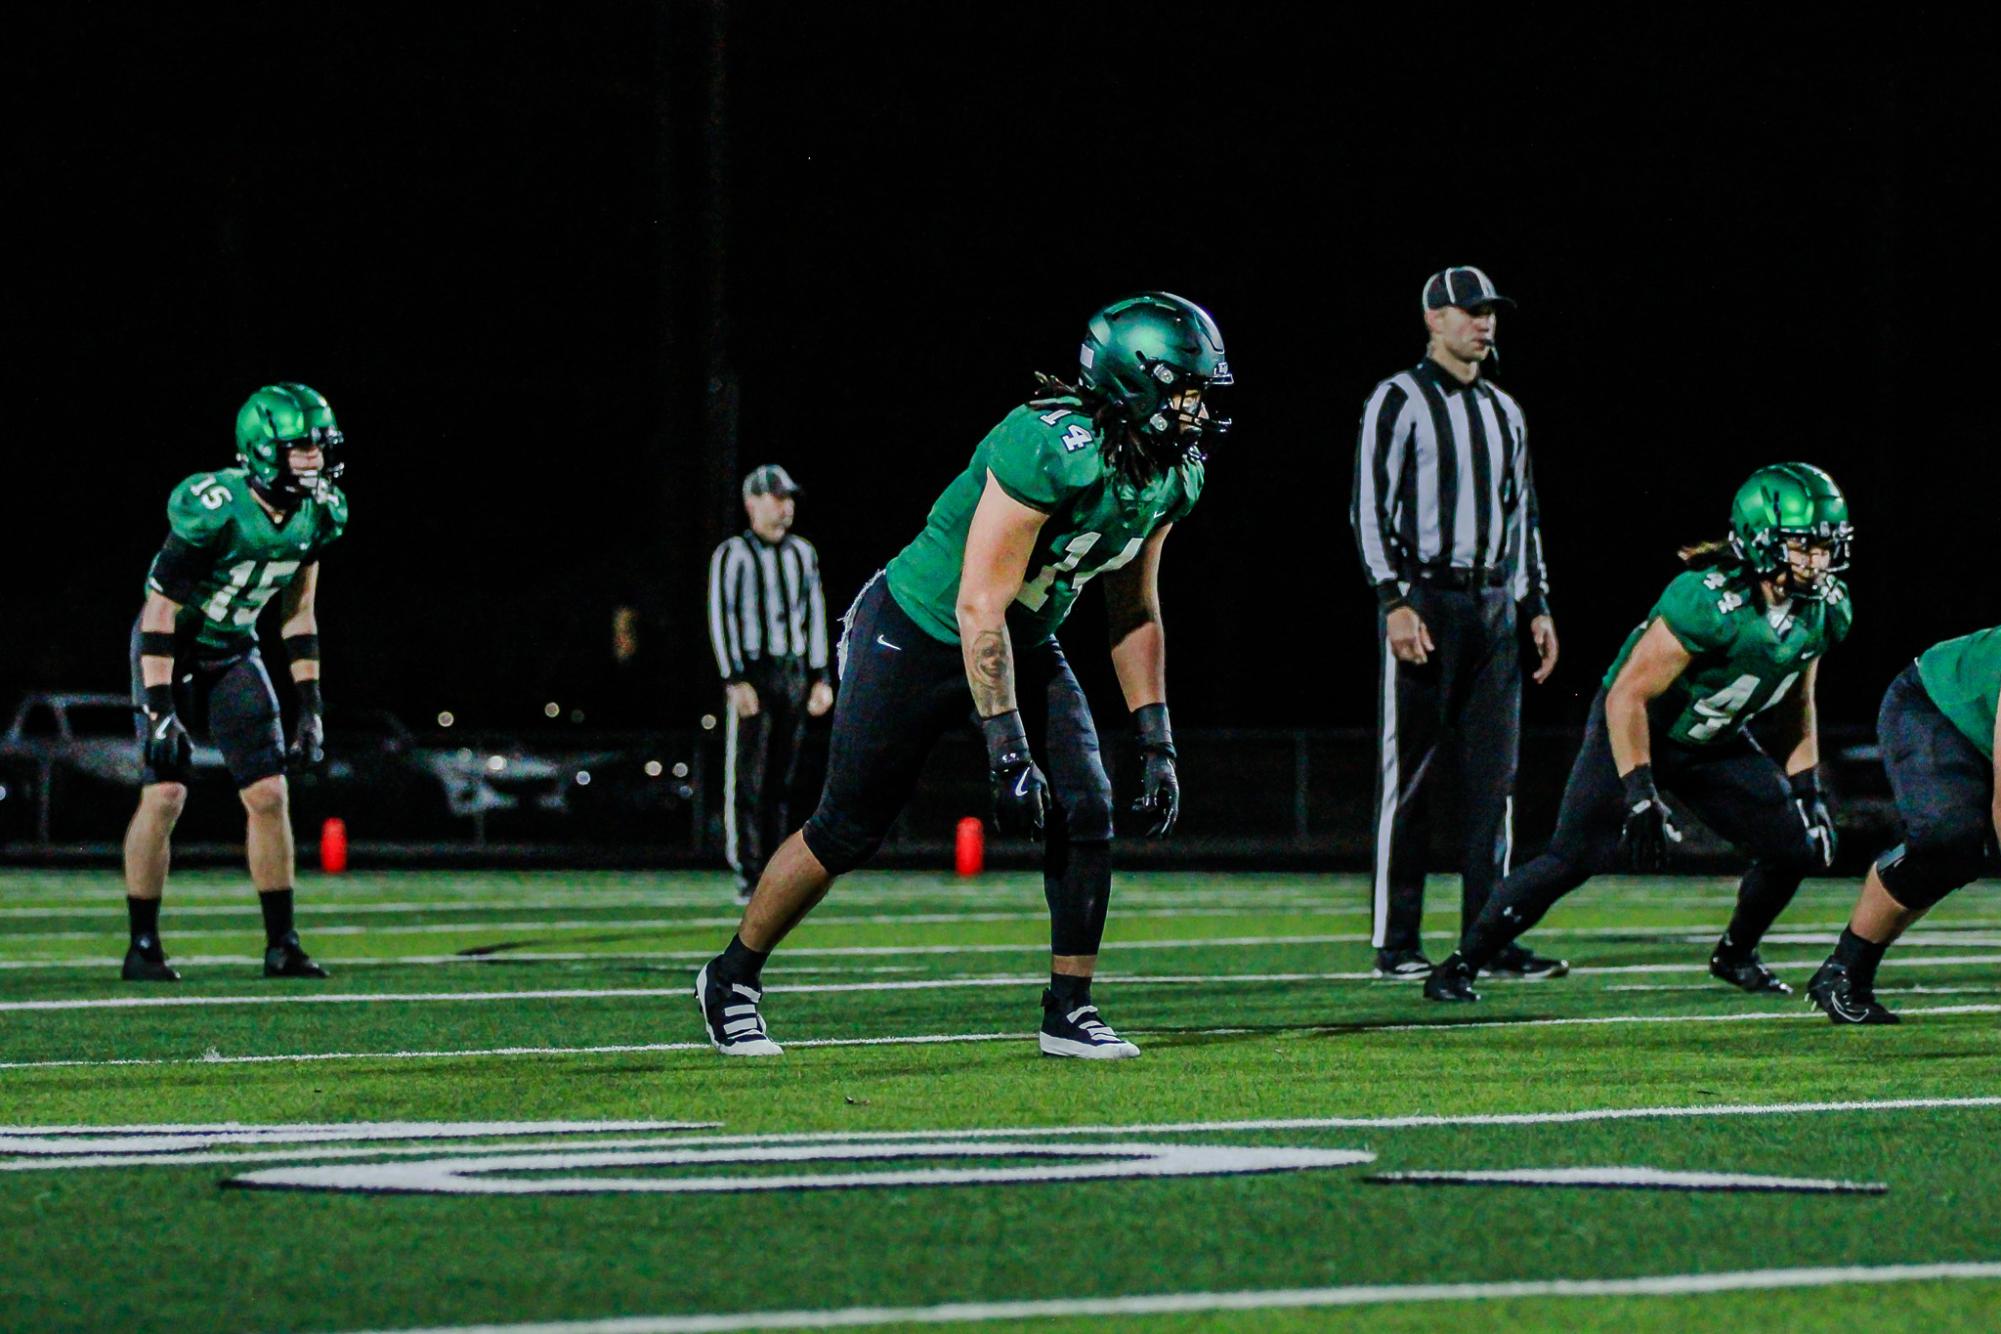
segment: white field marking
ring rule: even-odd
[[[0,1012],[24,1012],[279,1005],[467,1003],[502,1001],[680,997],[686,994],[684,988],[637,987],[629,988],[564,988],[492,991],[350,993],[290,992],[230,996],[154,995],[0,1002]],[[1411,979],[1375,979],[1373,972],[1275,972],[1228,974],[1100,974],[1100,981],[1121,986],[1195,986],[1340,981],[1386,981],[1408,987]],[[1040,975],[1011,975],[787,984],[778,988],[785,994],[828,994],[969,989],[1030,986],[1042,980]],[[1707,971],[1703,964],[1662,964],[1573,968],[1576,975]],[[1901,967],[1932,967],[2001,962],[2001,955],[1932,957],[1899,962]],[[1806,968],[1819,961],[1766,961],[1774,966]]]
[[[717,1128],[721,1123],[647,1120],[614,1121],[474,1122],[403,1122],[155,1127],[69,1127],[0,1129],[0,1154],[92,1154],[174,1153],[227,1145],[297,1144],[477,1137],[539,1136],[604,1132],[675,1131]]]
[[[1880,995],[2001,995],[2001,988],[1981,987],[1936,987],[1914,984],[1909,986],[1878,986],[1875,991]],[[1709,983],[1609,985],[1602,989],[1607,992],[1620,993],[1681,992],[1702,992],[1716,990],[1717,983]]]
[[[223,1185],[236,1188],[437,1195],[703,1194],[897,1187],[1045,1184],[1098,1180],[1260,1174],[1329,1169],[1373,1161],[1375,1154],[1365,1151],[1178,1144],[1043,1144],[997,1141],[978,1143],[905,1141],[899,1143],[697,1149],[675,1147],[627,1152],[564,1152],[264,1169],[226,1180]],[[706,1166],[715,1164],[897,1161],[915,1158],[963,1159],[972,1157],[1052,1160],[1021,1167],[925,1168],[847,1173],[731,1176],[549,1176],[521,1179],[491,1175],[504,1172],[556,1172],[628,1167]]]
[[[2001,1261],[1799,1268],[1663,1274],[1627,1278],[1520,1280],[1442,1284],[1373,1285],[949,1303],[928,1306],[823,1308],[565,1321],[423,1327],[369,1334],[732,1334],[736,1331],[870,1327],[895,1324],[936,1324],[1102,1317],[1107,1318],[1272,1310],[1356,1307],[1423,1302],[1503,1301],[1546,1298],[1659,1297],[1893,1283],[1990,1280],[2001,1278]]]
[[[667,949],[644,951],[560,951],[500,950],[491,952],[393,956],[326,955],[326,960],[346,966],[429,966],[507,962],[678,961],[704,962],[714,956],[709,949]],[[787,947],[781,956],[787,960],[810,957],[942,956],[969,954],[1042,954],[1048,948],[1042,940],[1013,943],[947,943],[912,945]],[[1108,954],[1132,950],[1223,948],[1361,944],[1371,939],[1368,933],[1341,933],[1119,940],[1105,947]],[[1644,927],[1598,927],[1538,930],[1538,937],[1628,937],[1646,943],[1709,943],[1710,936],[1648,935]],[[45,956],[39,958],[0,960],[0,970],[117,968],[121,958],[85,959]],[[262,955],[176,955],[172,959],[186,965],[261,965]],[[1948,937],[1920,942],[1936,946],[1979,945],[1986,942]],[[1676,971],[1686,964],[1624,965],[1629,969]],[[103,940],[106,932],[70,933],[80,938]],[[1347,975],[1357,979],[1403,981],[1412,979],[1378,979],[1370,972]],[[1612,966],[1584,966],[1572,972],[1612,971]],[[0,943],[24,937],[0,934]],[[1912,944],[1915,931],[1898,942]],[[1827,928],[1837,934],[1845,922]],[[1812,942],[1827,944],[1833,935]]]
[[[468,914],[549,910],[664,908],[681,906],[714,908],[729,899],[728,894],[681,900],[645,895],[577,896],[556,898],[504,899],[489,901],[323,901],[300,903],[295,911],[300,916],[378,915],[444,913]],[[1225,891],[1212,894],[1120,895],[1121,903],[1164,908],[1184,904],[1208,908],[1228,907],[1319,906],[1327,901],[1313,897]],[[86,903],[54,903],[0,908],[0,920],[57,918],[99,914],[124,920],[122,903],[101,897]],[[255,918],[256,908],[246,891],[231,902],[188,904],[175,901],[166,909],[170,918],[200,917]],[[983,896],[977,901],[954,900],[950,895],[925,895],[926,907],[1003,908],[1020,901],[1020,894]],[[1328,903],[1328,909],[1357,916],[1365,909]]]
[[[1403,1171],[1374,1174],[1363,1179],[1374,1184],[1450,1185],[1490,1185],[1571,1188],[1638,1189],[1698,1192],[1712,1191],[1844,1194],[1885,1194],[1889,1189],[1886,1183],[1729,1173],[1675,1171],[1641,1166],[1546,1168],[1461,1171]]]
[[[293,1163],[312,1161],[422,1156],[514,1153],[536,1150],[558,1151],[662,1148],[688,1143],[684,1137],[613,1137],[604,1138],[543,1140],[534,1138],[504,1144],[436,1142],[416,1146],[193,1151],[182,1154],[143,1153],[125,1154],[93,1154],[70,1157],[26,1157],[0,1161],[0,1173],[143,1167],[167,1167],[268,1162]]]
[[[581,930],[604,931],[610,928],[622,936],[648,931],[733,929],[740,924],[740,916],[701,918],[607,919],[510,922],[343,924],[315,925],[310,928],[311,936],[467,933],[524,933]],[[816,926],[869,925],[945,925],[961,923],[1028,922],[1047,923],[1047,910],[1004,912],[815,915]],[[1259,908],[1194,908],[1146,909],[1121,912],[1121,920],[1160,918],[1241,918],[1273,915]],[[103,940],[107,931],[69,931],[0,932],[0,945],[10,941]],[[1355,915],[1357,910],[1330,906],[1288,908],[1285,916],[1309,918]],[[196,935],[237,934],[219,931],[180,933]]]

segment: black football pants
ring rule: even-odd
[[[1407,596],[1429,631],[1435,648],[1422,666],[1399,661],[1390,652],[1385,614],[1377,613],[1381,658],[1379,685],[1379,751],[1373,869],[1374,945],[1379,949],[1418,948],[1429,837],[1426,780],[1443,744],[1456,745],[1461,787],[1462,923],[1472,922],[1509,866],[1512,840],[1512,796],[1519,750],[1521,674],[1515,602],[1504,586],[1454,590],[1418,582]]]
[[[960,646],[930,637],[899,608],[880,575],[867,584],[848,614],[840,652],[841,685],[830,738],[827,782],[819,805],[802,830],[807,847],[829,872],[839,875],[862,864],[872,856],[909,800],[935,742],[949,730],[971,726],[975,717]],[[1069,956],[1097,953],[1110,889],[1109,845],[1113,834],[1112,793],[1088,703],[1059,645],[1053,639],[1038,645],[1014,644],[1017,698],[1033,754],[1050,784],[1053,801],[1044,838],[1045,892],[1052,909],[1052,952]]]
[[[172,680],[176,712],[193,737],[210,741],[220,750],[232,780],[239,791],[260,780],[285,773],[285,749],[278,698],[255,642],[238,651],[215,658],[200,657],[189,644],[182,644],[176,657]],[[137,736],[142,755],[142,784],[149,785],[181,780],[162,775],[143,762],[148,725],[140,660],[141,630],[136,618],[129,639],[128,657]]]
[[[749,663],[745,678],[758,694],[759,712],[744,719],[725,706],[724,820],[725,854],[741,888],[755,886],[768,859],[790,827],[788,804],[807,716],[808,675],[800,658]]]
[[[1683,746],[1666,738],[1667,717],[1650,718],[1651,760],[1658,789],[1695,812],[1713,830],[1751,856],[1728,931],[1736,948],[1752,949],[1795,894],[1804,877],[1821,863],[1805,822],[1793,800],[1783,770],[1745,731],[1707,748]],[[1461,952],[1476,969],[1538,921],[1559,898],[1615,865],[1626,809],[1624,785],[1612,757],[1603,690],[1593,701],[1582,744],[1566,786],[1554,836],[1546,852],[1509,874],[1462,936]]]

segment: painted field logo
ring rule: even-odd
[[[1269,1174],[1347,1167],[1374,1161],[1372,1152],[1333,1149],[1141,1142],[1091,1143],[1036,1138],[1038,1132],[926,1132],[810,1141],[813,1137],[695,1135],[720,1128],[716,1123],[653,1121],[409,1122],[278,1125],[234,1124],[0,1128],[0,1172],[258,1164],[220,1184],[241,1189],[452,1195],[704,1194],[740,1192],[1025,1185],[1085,1181]]]
[[[1169,1144],[1112,1144],[972,1142],[956,1141],[815,1145],[758,1145],[603,1152],[566,1151],[433,1159],[428,1161],[288,1167],[256,1171],[224,1183],[239,1188],[462,1195],[556,1195],[612,1193],[722,1193],[904,1187],[992,1186],[1101,1180],[1259,1174],[1344,1167],[1372,1161],[1374,1154],[1360,1151]],[[979,1165],[963,1167],[890,1167],[863,1171],[717,1175],[599,1175],[616,1169],[876,1163],[901,1164],[926,1160],[978,1160]],[[1021,1165],[995,1167],[993,1160],[1020,1161]],[[571,1173],[521,1177],[509,1173]]]

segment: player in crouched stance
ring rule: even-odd
[[[1712,975],[1750,993],[1791,991],[1760,962],[1756,946],[1811,870],[1832,865],[1834,830],[1817,778],[1816,680],[1821,656],[1849,633],[1853,607],[1836,572],[1847,567],[1851,534],[1846,501],[1827,473],[1792,462],[1760,469],[1736,492],[1729,539],[1684,550],[1690,569],[1672,581],[1646,619],[1628,638],[1595,699],[1548,851],[1509,875],[1462,937],[1461,945],[1427,980],[1425,996],[1446,1003],[1478,1000],[1471,980],[1498,952],[1535,924],[1559,898],[1616,863],[1641,872],[1662,870],[1679,835],[1661,789],[1686,802],[1709,826],[1751,854],[1734,913],[1709,962]],[[1767,755],[1745,729],[1754,715],[1782,705],[1790,743],[1781,765]]]
[[[236,432],[240,467],[192,475],[175,488],[168,503],[170,532],[148,573],[145,604],[131,635],[130,664],[143,766],[141,796],[123,845],[131,942],[121,970],[126,981],[173,982],[181,975],[167,963],[158,925],[174,827],[186,801],[194,731],[205,731],[220,750],[247,813],[247,860],[266,929],[265,977],[324,978],[327,972],[304,953],[293,925],[294,852],[285,769],[320,763],[324,742],[315,602],[320,554],[347,526],[347,503],[334,483],[343,437],[325,397],[300,383],[259,388],[239,411]],[[278,702],[256,641],[258,614],[275,595],[282,605],[282,634],[299,707],[294,738],[288,747],[282,734]]]
[[[1902,1020],[1874,997],[1875,972],[1889,945],[1944,897],[1979,876],[1988,850],[2001,833],[2001,808],[1996,801],[2001,714],[1997,714],[1997,694],[2001,694],[2001,626],[1935,645],[1910,664],[1887,690],[1879,713],[1878,736],[1906,839],[1873,864],[1850,921],[1836,947],[1808,983],[1809,1000],[1837,1024],[1896,1024]]]
[[[936,739],[974,714],[985,737],[996,823],[1003,832],[1041,837],[1053,954],[1038,1043],[1046,1055],[1103,1059],[1138,1055],[1100,1016],[1090,991],[1111,891],[1112,794],[1088,706],[1055,635],[1087,580],[1104,575],[1114,668],[1133,719],[1144,768],[1138,810],[1150,817],[1150,834],[1165,835],[1178,817],[1179,791],[1165,692],[1158,572],[1167,532],[1195,504],[1204,479],[1201,445],[1229,424],[1211,416],[1210,390],[1231,381],[1218,327],[1205,311],[1178,296],[1150,293],[1115,303],[1091,318],[1077,386],[1042,376],[1039,396],[1014,410],[977,445],[969,464],[938,498],[920,535],[864,586],[845,619],[827,782],[818,810],[771,857],[729,946],[699,972],[695,991],[710,1039],[723,1055],[777,1055],[759,1010],[763,962],[841,875],[869,860],[907,800]]]

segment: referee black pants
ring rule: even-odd
[[[1519,750],[1521,679],[1516,606],[1507,587],[1451,589],[1419,582],[1412,585],[1407,598],[1428,629],[1434,646],[1425,664],[1401,662],[1390,652],[1386,615],[1380,611],[1379,753],[1373,875],[1373,943],[1377,949],[1418,949],[1429,836],[1427,779],[1443,745],[1456,746],[1461,789],[1462,924],[1472,923],[1509,867],[1512,845],[1512,796]]]
[[[724,809],[725,855],[741,889],[755,886],[769,857],[791,827],[788,806],[807,718],[808,674],[801,658],[754,661],[746,669],[746,679],[757,693],[760,711],[747,718],[738,718],[733,710],[725,706]]]

